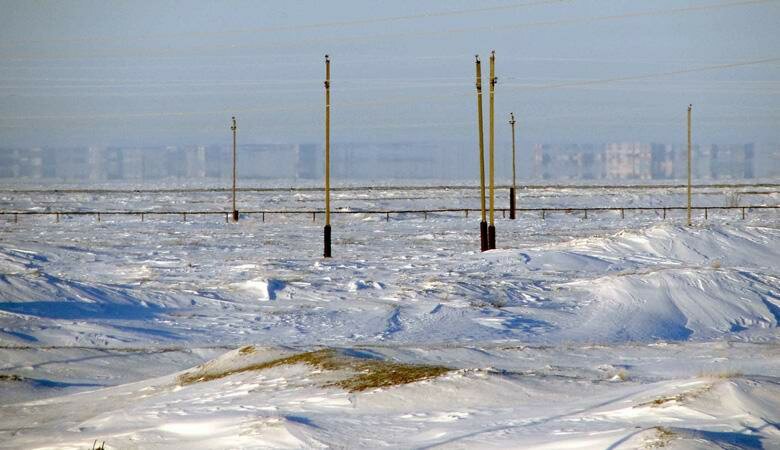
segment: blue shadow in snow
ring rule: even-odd
[[[703,439],[714,443],[724,448],[753,449],[763,449],[764,447],[760,437],[755,435],[736,432],[723,432],[713,431],[693,430],[690,434],[694,437]],[[674,427],[670,430],[674,431]]]
[[[75,320],[88,319],[113,319],[136,320],[145,320],[153,318],[159,312],[159,308],[153,307],[146,307],[139,305],[115,304],[99,304],[74,301],[34,301],[30,302],[0,302],[0,310],[8,312],[30,315],[43,318]]]
[[[4,329],[5,330],[0,330],[0,332],[13,336],[27,342],[35,342],[39,341],[36,337],[25,333]]]
[[[143,334],[155,337],[173,340],[180,340],[185,339],[178,334],[169,331],[152,328],[120,325],[116,325],[112,324],[111,326],[115,329],[128,332],[139,334]]]
[[[291,422],[302,424],[308,426],[319,429],[321,427],[312,422],[309,418],[303,416],[291,415],[285,415],[285,419]]]
[[[32,384],[36,387],[43,388],[54,388],[59,389],[83,387],[86,388],[97,388],[109,386],[104,384],[90,383],[78,383],[62,382],[45,379],[29,379]]]

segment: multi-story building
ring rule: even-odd
[[[232,147],[213,146],[30,148],[0,148],[0,178],[45,179],[64,181],[89,181],[230,178],[232,174]],[[687,175],[687,147],[682,145],[637,143],[613,143],[604,145],[560,145],[538,144],[534,146],[531,168],[525,164],[522,152],[517,153],[519,173],[530,174],[532,178],[546,180],[580,180],[613,179],[621,180],[684,179]],[[339,180],[400,179],[442,180],[447,179],[476,179],[478,172],[478,158],[474,146],[433,143],[388,143],[384,144],[340,143],[331,147],[331,174]],[[244,179],[322,179],[324,171],[324,152],[321,145],[263,144],[259,145],[243,145],[238,148],[238,176]],[[693,178],[699,180],[738,179],[780,176],[780,145],[698,145],[693,147]],[[502,146],[497,149],[496,178],[505,181],[511,174],[511,164]]]
[[[651,179],[652,159],[652,148],[650,144],[636,142],[634,143],[615,143],[607,144],[604,151],[606,164],[605,174],[606,178],[615,179]]]
[[[551,179],[568,180],[582,179],[586,180],[603,178],[605,169],[603,152],[597,146],[576,144],[564,145],[536,144],[533,150],[533,163],[534,167],[533,178],[547,180]]]

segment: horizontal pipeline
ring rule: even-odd
[[[121,215],[219,215],[230,214],[232,211],[210,211],[206,210],[196,211],[88,211],[75,210],[77,211],[0,211],[0,215]],[[516,208],[516,212],[568,212],[613,211],[664,211],[686,210],[686,206],[646,207],[621,207],[609,206],[611,207],[544,208]],[[331,214],[413,214],[459,212],[475,212],[482,211],[478,208],[438,208],[440,209],[380,210],[331,210]],[[692,210],[702,211],[715,210],[743,210],[780,209],[780,205],[747,205],[743,206],[692,206]],[[324,214],[325,210],[247,210],[239,213],[244,214],[276,214],[285,215],[304,214],[308,215],[317,214]],[[508,212],[510,208],[494,208],[498,212]]]

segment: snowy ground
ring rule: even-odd
[[[753,210],[744,221],[737,211],[712,212],[688,229],[677,211],[663,221],[657,212],[589,214],[521,215],[517,221],[497,219],[498,251],[478,252],[478,218],[454,214],[392,216],[360,215],[334,217],[334,259],[322,260],[322,223],[305,216],[244,217],[236,225],[211,217],[104,217],[99,222],[88,216],[4,218],[0,224],[0,448],[90,448],[96,438],[108,448],[477,448],[780,448],[780,213]],[[225,210],[225,193],[57,194],[2,192],[0,209]],[[684,190],[554,190],[521,192],[520,206],[676,206],[684,203]],[[334,194],[336,209],[478,207],[476,191],[342,191]],[[407,384],[352,390],[344,386],[368,363],[447,368],[443,374]],[[242,193],[239,210],[318,208],[322,195],[315,192]],[[769,189],[701,190],[696,205],[778,204],[778,195]],[[278,363],[283,358],[330,348],[338,364]],[[205,370],[217,376],[188,384],[181,380]]]

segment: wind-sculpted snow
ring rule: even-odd
[[[724,227],[719,225],[690,229],[680,225],[660,224],[638,231],[622,231],[610,238],[580,239],[565,244],[570,250],[583,252],[593,256],[635,263],[639,265],[650,265],[654,258],[660,263],[694,266],[713,265],[728,267],[753,267],[769,269],[776,268],[780,258],[780,230],[773,227]]]
[[[768,348],[719,349],[713,345],[690,348],[622,347],[612,356],[611,350],[588,347],[562,347],[553,356],[547,349],[487,347],[479,351],[441,348],[372,349],[344,350],[342,358],[382,363],[390,357],[404,363],[447,361],[472,368],[455,369],[413,382],[353,392],[338,385],[355,373],[338,365],[322,366],[285,349],[257,348],[236,350],[189,371],[92,392],[14,405],[15,414],[6,414],[2,433],[13,439],[0,444],[0,448],[86,448],[96,439],[114,448],[141,447],[148,448],[378,448],[382,447],[427,448],[652,448],[660,443],[682,447],[734,445],[726,448],[776,448],[780,381],[774,377],[723,372],[678,378],[656,379],[652,374],[665,358],[677,361],[681,352],[688,356],[729,357],[748,350],[748,364],[765,371],[777,370],[779,361],[766,362]],[[628,376],[610,364],[620,359],[628,363]],[[534,364],[535,356],[545,363],[552,356],[561,366]],[[499,367],[480,366],[486,361],[494,361]],[[7,413],[10,407],[0,407],[0,413]],[[584,367],[571,365],[588,361]]]
[[[580,324],[575,333],[587,337],[599,336],[610,341],[670,339],[675,340],[716,338],[732,333],[776,328],[780,320],[780,297],[773,293],[780,280],[773,276],[759,276],[737,270],[719,269],[662,268],[645,272],[611,275],[587,282],[579,281],[568,285],[586,293]]]
[[[524,246],[521,234],[518,249],[501,249],[481,254],[469,248],[473,243],[446,228],[464,226],[464,220],[445,219],[427,222],[349,223],[351,231],[340,236],[343,255],[327,262],[306,254],[314,237],[307,235],[300,246],[275,236],[285,227],[246,221],[234,226],[204,222],[183,224],[167,222],[127,226],[121,221],[92,226],[96,237],[83,240],[79,234],[84,224],[65,224],[62,242],[31,239],[1,245],[0,338],[11,345],[34,341],[51,345],[86,342],[112,344],[149,340],[166,344],[183,339],[201,346],[217,342],[237,345],[251,338],[279,344],[357,343],[385,341],[400,342],[517,339],[530,342],[711,339],[722,335],[772,337],[777,324],[778,302],[776,267],[780,267],[779,232],[772,227],[722,225],[692,228],[660,223],[637,231],[618,231]],[[258,251],[252,243],[265,233],[273,241]],[[51,240],[51,229],[61,225],[42,224],[41,235]],[[504,222],[510,234],[519,234],[520,223]],[[158,230],[153,240],[143,238],[144,226]],[[258,259],[275,244],[288,249]],[[425,224],[434,233],[416,234],[413,230]],[[550,232],[557,233],[567,224],[551,222]],[[373,241],[362,238],[372,232]]]
[[[290,448],[347,447],[638,448],[662,445],[696,449],[695,444],[771,448],[777,440],[777,375],[780,371],[780,234],[775,211],[754,212],[745,220],[726,212],[684,227],[680,216],[637,213],[623,220],[614,210],[589,216],[562,212],[542,218],[531,214],[497,222],[498,250],[478,252],[478,219],[457,213],[386,216],[336,216],[333,221],[334,259],[322,259],[322,218],[244,216],[235,224],[209,217],[103,217],[99,223],[90,217],[23,217],[0,225],[0,448],[89,448],[96,438],[110,448]],[[392,191],[378,194],[339,192],[340,207],[358,209],[409,203],[427,206],[459,196],[446,190],[439,199],[417,193]],[[312,203],[317,193],[274,194],[256,194],[281,209]],[[555,203],[554,191],[529,196],[527,202]],[[616,193],[614,202],[647,200],[641,193]],[[206,367],[209,375],[181,384],[182,377]],[[125,197],[122,207],[135,208],[134,199]]]

